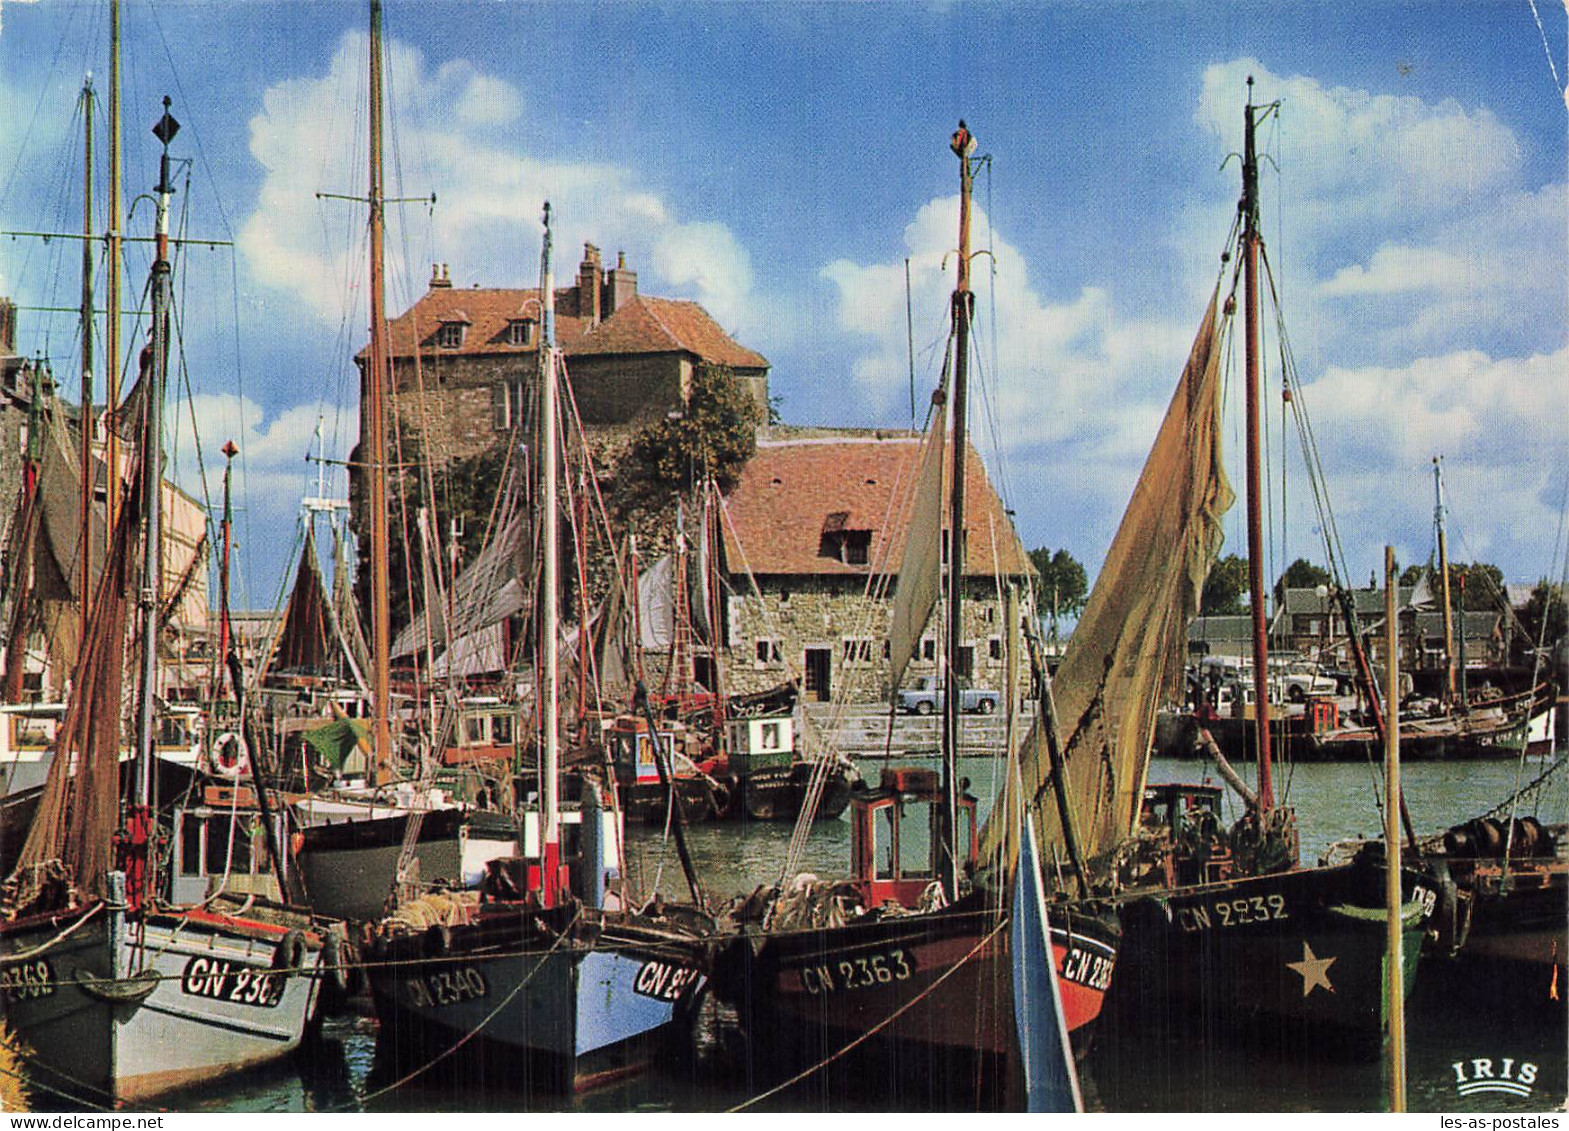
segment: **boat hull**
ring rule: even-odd
[[[803,763],[755,770],[745,775],[741,784],[743,808],[746,816],[755,820],[794,820],[801,812],[809,789],[813,768],[811,763]],[[852,770],[842,769],[831,773],[823,784],[815,819],[822,820],[838,819],[850,804],[852,785]]]
[[[967,1104],[998,1106],[1008,1101],[1016,1044],[1008,916],[974,896],[939,912],[865,919],[842,926],[742,936],[724,952],[715,971],[715,989],[737,1009],[748,1043],[752,1070],[762,1075],[794,1073],[823,1066],[799,1087],[829,1099],[848,1086],[856,1094],[897,1094],[901,1105],[941,1108]],[[1117,958],[1116,929],[1108,922],[1051,908],[1051,945],[1059,976],[1066,1025],[1079,1052],[1087,1045],[1089,1024],[1099,1015]]]
[[[476,1074],[465,1079],[552,1094],[584,1091],[643,1070],[683,1021],[706,979],[706,946],[696,938],[603,920],[547,918],[541,913],[521,912],[487,916],[479,922],[381,941],[371,957],[370,984],[382,1031],[377,1051],[395,1065],[421,1065],[460,1051],[454,1062]]]
[[[359,922],[380,920],[395,882],[410,813],[400,813],[312,826],[303,831],[303,842],[295,856],[313,910],[319,915]],[[422,884],[448,878],[465,887],[478,886],[486,861],[508,856],[516,852],[516,833],[509,829],[483,830],[472,825],[472,815],[460,809],[437,809],[424,813],[414,854]]]
[[[19,921],[0,931],[0,954],[10,959],[0,975],[7,1024],[25,1048],[26,1071],[34,1090],[75,1102],[111,1106],[142,1101],[283,1057],[297,1048],[316,1009],[321,948],[298,933],[206,915],[153,915],[142,923],[99,905],[72,914]]]
[[[1107,1014],[1118,1036],[1162,1040],[1184,1034],[1236,1038],[1276,1046],[1283,1052],[1337,1059],[1364,1059],[1378,1056],[1385,1033],[1384,984],[1386,925],[1379,904],[1383,872],[1359,863],[1330,868],[1305,869],[1167,890],[1118,901],[1124,939]],[[1408,872],[1403,926],[1405,986],[1411,989],[1428,919],[1439,896],[1428,882]]]

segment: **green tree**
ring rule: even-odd
[[[1282,602],[1286,589],[1313,589],[1320,585],[1329,586],[1333,583],[1329,572],[1303,558],[1298,558],[1289,565],[1278,580],[1274,589],[1274,598],[1277,603]]]
[[[729,487],[756,449],[756,428],[765,420],[765,412],[741,387],[728,367],[704,364],[695,369],[686,403],[681,410],[644,427],[633,439],[629,451],[629,473],[637,477],[646,490],[665,499],[674,491],[689,491],[708,469],[724,489]]]
[[[1088,597],[1088,580],[1084,567],[1065,549],[1052,550],[1042,547],[1029,550],[1029,557],[1037,572],[1036,606],[1043,615],[1051,615],[1054,608],[1061,616],[1076,617],[1082,610]]]
[[[1244,599],[1249,589],[1249,571],[1247,559],[1234,554],[1220,557],[1211,568],[1202,592],[1200,611],[1202,615],[1237,615],[1246,611],[1247,605]]]
[[[1499,611],[1507,604],[1502,570],[1495,565],[1480,562],[1466,563],[1451,563],[1449,567],[1451,591],[1451,599],[1457,607],[1462,607],[1461,584],[1464,579],[1463,608],[1468,611]]]
[[[1566,595],[1562,587],[1542,582],[1537,585],[1519,614],[1522,630],[1514,635],[1513,658],[1517,663],[1528,664],[1534,661],[1534,652],[1540,640],[1545,650],[1544,661],[1551,669],[1561,660],[1566,637],[1569,633],[1569,609],[1565,606]]]

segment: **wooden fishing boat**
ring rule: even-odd
[[[540,759],[537,796],[520,807],[522,830],[517,857],[491,863],[480,899],[417,935],[408,929],[406,916],[389,921],[371,954],[369,979],[382,1029],[382,1047],[395,1064],[413,1057],[457,1053],[484,1072],[488,1061],[496,1082],[542,1091],[579,1091],[645,1067],[662,1043],[671,1038],[707,976],[710,921],[699,911],[684,914],[655,907],[634,913],[611,888],[620,874],[621,813],[604,801],[597,778],[581,773],[563,790],[561,749],[557,523],[557,380],[563,375],[555,335],[550,216],[547,204],[541,274],[541,386],[539,482],[542,573],[540,587]],[[372,68],[379,46],[379,6],[372,0]]]
[[[959,695],[946,698],[941,771],[886,768],[877,788],[851,792],[852,878],[835,884],[799,877],[759,891],[740,908],[742,934],[719,956],[714,989],[737,1008],[754,1072],[763,1078],[797,1073],[791,1084],[817,1091],[850,1086],[859,1094],[896,1095],[901,1107],[994,1107],[1022,1104],[1021,1046],[1033,1047],[1040,1034],[1020,1031],[1015,1005],[1043,973],[1016,950],[1011,898],[1021,883],[1039,883],[1018,873],[1020,794],[988,823],[1012,832],[999,838],[1016,851],[979,852],[975,799],[961,786],[955,766],[959,740]],[[894,688],[937,602],[944,502],[950,503],[949,530],[964,530],[965,401],[969,343],[969,221],[975,142],[962,121],[950,142],[961,171],[958,279],[952,302],[952,386],[939,389],[918,475],[910,538],[897,586],[890,647]],[[1037,938],[1029,953],[1052,961],[1062,992],[1051,995],[1047,1014],[1063,1055],[1073,1034],[1082,1048],[1112,976],[1118,930],[1114,919],[1090,905],[1051,907],[1049,943]],[[963,554],[947,561],[948,673],[960,670]],[[803,842],[824,783],[815,782],[796,825],[796,843]],[[951,493],[944,499],[947,403],[951,391],[953,410]],[[1028,1001],[1042,1004],[1037,988]]]
[[[180,127],[166,109],[154,131],[164,146],[157,192],[156,254],[152,272],[152,346],[143,356],[136,471],[120,505],[72,678],[73,696],[57,733],[49,774],[18,865],[0,890],[0,990],[8,1025],[27,1051],[23,1065],[30,1085],[75,1103],[114,1107],[230,1073],[284,1055],[299,1045],[316,1008],[321,939],[281,925],[174,904],[158,852],[158,820],[150,804],[157,757],[160,613],[157,601],[142,601],[137,625],[130,622],[128,595],[134,590],[161,593],[161,412],[168,361],[171,286],[168,223],[170,180],[169,144]],[[127,644],[134,634],[140,641],[133,803],[120,804],[121,706]]]

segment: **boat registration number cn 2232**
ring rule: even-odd
[[[802,990],[813,996],[842,991],[852,991],[875,986],[907,981],[916,969],[915,957],[905,948],[894,948],[884,952],[875,952],[831,960],[785,972],[797,974]]]
[[[181,988],[186,994],[244,1005],[268,1008],[276,1007],[282,999],[286,978],[273,971],[209,957],[194,957],[186,963],[181,979]]]
[[[8,1002],[21,1002],[54,995],[56,988],[56,980],[52,966],[47,959],[38,958],[0,969],[0,998]]]
[[[408,1001],[415,1007],[428,1009],[445,1007],[487,996],[490,988],[483,974],[474,967],[465,965],[418,975],[404,979],[403,984]]]
[[[1277,892],[1267,894],[1229,899],[1223,898],[1199,902],[1175,909],[1176,920],[1183,931],[1192,933],[1210,929],[1246,926],[1290,917],[1285,897]]]

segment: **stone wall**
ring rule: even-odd
[[[729,674],[732,694],[763,690],[805,673],[807,649],[825,649],[829,655],[829,693],[853,702],[886,702],[891,698],[885,645],[891,620],[891,602],[867,597],[864,577],[758,577],[761,604],[745,577],[731,577],[732,595],[728,601]],[[994,584],[973,578],[967,582],[964,615],[964,642],[973,648],[973,686],[1001,689],[1004,679],[1005,625]],[[939,627],[932,623],[901,685],[910,687],[921,677],[938,673]],[[807,697],[817,698],[815,687]]]

